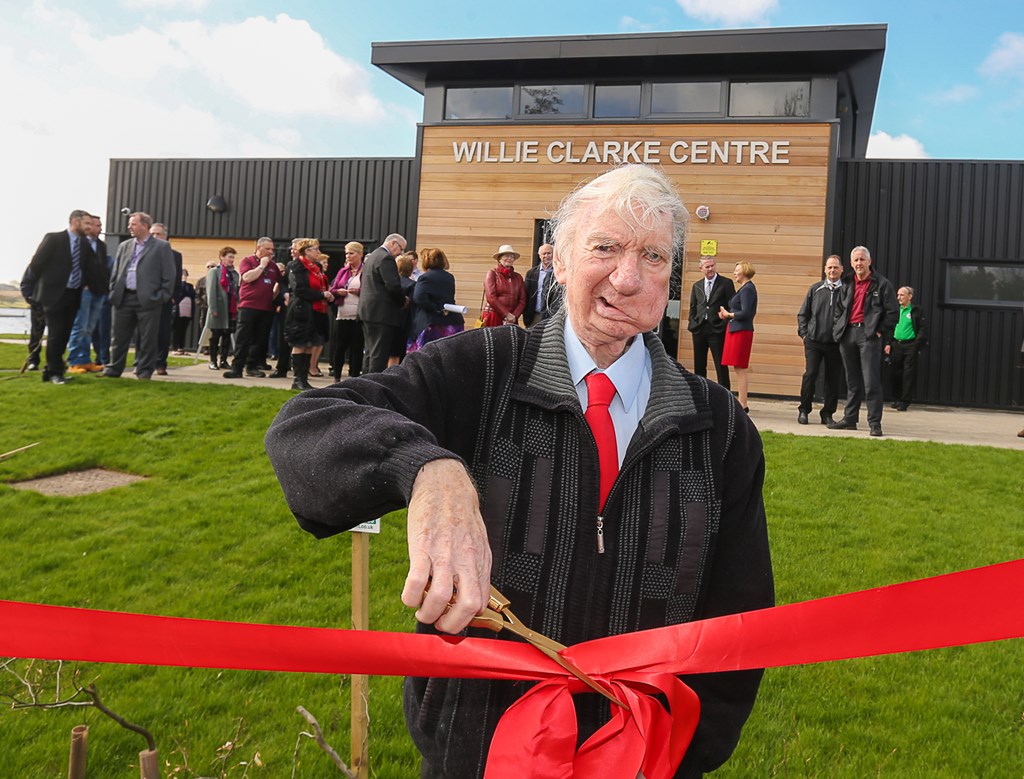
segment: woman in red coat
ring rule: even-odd
[[[502,245],[493,256],[498,265],[487,273],[484,286],[485,300],[481,317],[484,326],[488,327],[506,324],[516,324],[526,305],[525,284],[522,276],[514,271],[514,263],[521,255],[509,245]]]

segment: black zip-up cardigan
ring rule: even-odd
[[[526,624],[564,644],[771,606],[774,596],[762,491],[764,461],[758,432],[728,391],[679,367],[652,333],[643,335],[652,360],[651,396],[603,512],[605,554],[597,554],[598,455],[570,377],[564,350],[564,312],[526,331],[516,327],[481,328],[434,342],[384,373],[367,375],[295,397],[285,405],[267,433],[266,448],[298,524],[320,538],[406,505],[418,470],[430,460],[455,457],[465,463],[479,491],[493,557],[492,580]],[[407,679],[405,706],[411,735],[437,775],[460,778],[482,775],[489,742],[499,717],[529,683],[449,679]],[[695,776],[718,767],[730,756],[755,699],[761,671],[683,677],[701,698],[701,720],[678,776]],[[582,738],[608,718],[607,703],[594,694],[576,697]]]

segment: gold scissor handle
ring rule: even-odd
[[[512,612],[509,607],[511,602],[492,585],[488,605],[484,612],[471,620],[470,626],[489,629],[495,632],[505,629],[524,639],[594,691],[616,704],[626,707],[624,703],[600,685],[591,677],[559,653],[567,647],[526,627]]]

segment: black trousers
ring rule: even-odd
[[[42,379],[47,380],[52,376],[64,376],[64,354],[79,307],[81,296],[81,289],[73,289],[67,288],[55,305],[43,307],[47,332],[46,366]]]
[[[834,342],[826,343],[804,339],[804,346],[806,367],[802,378],[799,409],[807,414],[811,412],[818,376],[824,364],[824,401],[821,411],[822,415],[830,416],[836,412],[842,371],[842,360],[838,344]]]
[[[172,338],[171,347],[177,351],[184,350],[188,328],[191,323],[191,317],[175,317],[172,324]]]
[[[897,403],[908,404],[912,401],[916,382],[917,361],[919,349],[916,340],[904,341],[895,341],[891,342],[890,355],[890,377],[892,397]]]
[[[399,328],[388,324],[363,322],[362,325],[364,334],[366,354],[363,367],[366,373],[382,372],[386,369],[393,344]]]
[[[30,335],[28,345],[28,362],[39,366],[42,340],[46,327],[46,319],[44,307],[40,304],[36,302],[30,302]]]
[[[697,375],[707,377],[707,351],[711,351],[718,383],[726,389],[730,389],[729,367],[721,365],[725,338],[724,326],[721,332],[712,332],[709,324],[705,323],[700,329],[691,332],[693,347],[693,372]]]
[[[237,320],[235,334],[235,345],[232,364],[233,372],[239,372],[244,368],[251,370],[264,363],[266,356],[269,333],[274,317],[274,312],[247,308],[239,308],[237,314]]]
[[[210,359],[211,363],[217,363],[219,354],[221,363],[226,364],[228,357],[232,351],[231,339],[234,328],[234,321],[232,321],[229,328],[225,329],[212,329],[210,339]]]
[[[361,375],[363,362],[364,338],[362,323],[358,320],[352,319],[334,320],[334,331],[332,339],[332,357],[333,375],[336,381],[340,380],[342,368],[347,357],[349,365],[349,377],[356,377]]]
[[[171,334],[174,303],[169,301],[162,306],[160,314],[158,334],[157,338],[156,367],[162,369],[166,369],[167,365],[167,359],[171,342]]]
[[[843,420],[856,424],[859,419],[859,414],[862,403],[866,404],[869,426],[880,426],[883,407],[883,395],[881,377],[881,358],[882,348],[881,339],[873,333],[868,335],[862,326],[849,325],[843,335],[840,345],[840,350],[847,378],[847,400],[843,416]]]

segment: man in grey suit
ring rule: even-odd
[[[134,332],[138,330],[135,365],[137,379],[143,380],[151,379],[156,363],[160,317],[163,306],[170,300],[176,281],[174,260],[169,243],[149,234],[153,219],[147,214],[136,211],[130,215],[128,225],[132,240],[123,242],[118,249],[109,295],[114,308],[113,335],[111,349],[111,359],[101,375],[115,378],[120,377],[125,368],[128,349]]]
[[[700,268],[703,275],[692,287],[689,305],[688,330],[691,334],[693,345],[693,373],[703,377],[707,377],[707,354],[710,349],[717,374],[717,383],[730,390],[729,367],[721,365],[727,321],[719,318],[718,312],[736,294],[733,282],[717,273],[715,257],[701,257]]]
[[[382,244],[365,258],[361,274],[362,280],[357,315],[363,326],[366,355],[363,370],[366,373],[383,371],[387,366],[390,348],[402,321],[402,314],[406,299],[403,293],[395,258],[406,250],[407,242],[403,236],[394,233],[387,236]]]

